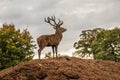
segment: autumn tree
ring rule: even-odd
[[[35,48],[35,45],[33,44],[32,37],[27,29],[23,30],[22,32],[18,29],[19,30],[15,29],[15,26],[11,24],[10,25],[4,24],[2,28],[0,28],[0,69],[2,69],[12,66],[19,64],[21,62],[28,61],[32,59],[34,55],[33,49]]]

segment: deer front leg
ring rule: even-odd
[[[54,59],[54,46],[52,46],[53,57]]]

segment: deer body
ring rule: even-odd
[[[59,26],[63,24],[64,23],[59,20],[59,21],[58,25],[55,21],[55,17],[54,17],[49,18],[48,16],[47,21],[45,18],[45,22],[46,22],[52,25],[52,27],[53,25],[55,30],[56,30],[55,34],[47,35],[43,35],[37,38],[37,43],[39,47],[38,52],[39,58],[40,60],[41,51],[46,47],[52,47],[53,55],[54,58],[54,52],[56,52],[56,58],[57,56],[57,49],[60,42],[62,38],[62,33],[66,31],[66,29]],[[54,26],[50,21],[52,20],[54,22]]]
[[[38,38],[37,37],[37,42],[40,48],[40,45],[41,47],[43,42],[44,44],[44,46],[53,46],[58,45],[62,38],[63,37],[56,34],[52,34],[50,35],[43,35]],[[58,38],[58,36],[59,36],[59,37]]]

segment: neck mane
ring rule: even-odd
[[[61,32],[56,30],[55,34],[58,36],[60,37],[58,38],[62,38],[62,33]]]

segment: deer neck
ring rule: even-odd
[[[58,31],[56,31],[55,33],[58,37],[59,35],[59,38],[62,38],[62,33]]]

